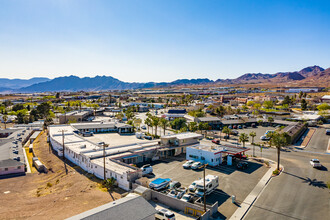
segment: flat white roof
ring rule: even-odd
[[[119,174],[124,174],[128,172],[134,172],[135,170],[127,166],[122,165],[118,163],[112,161],[108,158],[106,156],[106,169],[110,170],[111,171],[115,172]],[[93,159],[91,162],[101,167],[103,167],[103,158],[99,158],[97,159]]]
[[[161,139],[169,139],[176,138],[180,140],[191,138],[202,138],[203,136],[203,135],[195,133],[190,132],[186,132],[184,133],[174,134],[162,136]]]

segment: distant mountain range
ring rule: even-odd
[[[235,79],[219,79],[215,81],[206,78],[190,79],[179,79],[172,82],[165,82],[157,83],[153,82],[141,83],[134,83],[124,82],[110,76],[100,76],[80,78],[76,76],[68,76],[51,79],[45,78],[33,78],[28,80],[14,79],[0,79],[0,92],[20,92],[27,93],[25,92],[68,91],[87,91],[110,90],[118,90],[133,89],[146,88],[165,87],[183,85],[198,85],[202,84],[219,85],[251,84],[279,84],[284,86],[284,83],[288,83],[300,85],[319,86],[330,86],[330,68],[326,69],[326,70],[318,66],[311,66],[295,72],[281,72],[273,74],[253,73],[247,73]]]

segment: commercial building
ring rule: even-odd
[[[98,122],[92,123],[72,123],[71,126],[72,126],[80,132],[82,133],[84,132],[103,133],[107,133],[116,132],[122,134],[128,133],[132,133],[133,131],[133,127],[130,125],[124,123],[114,122],[106,123]]]
[[[195,122],[200,123],[207,123],[213,130],[218,129],[220,128],[222,123],[220,118],[216,117],[201,117],[199,118],[195,118]]]
[[[241,155],[245,152],[249,150],[249,148],[238,147],[230,146],[223,146],[225,145],[220,146],[216,145],[217,146],[207,145],[198,144],[191,146],[187,147],[186,152],[186,159],[188,160],[192,160],[202,162],[203,164],[207,164],[211,166],[217,166],[221,164],[222,164],[223,158],[223,157],[227,156],[227,165],[231,165],[232,162],[231,157],[237,155]]]
[[[65,124],[69,122],[69,121],[74,122],[80,122],[85,120],[94,113],[90,110],[85,110],[83,111],[74,111],[66,113],[59,115],[59,123],[61,124]]]

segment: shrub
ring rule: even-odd
[[[267,160],[264,161],[265,165],[269,166],[269,161],[265,161]]]
[[[52,187],[52,185],[49,181],[47,184],[47,187]]]
[[[278,175],[279,174],[279,170],[277,169],[273,171],[273,173],[274,175]]]

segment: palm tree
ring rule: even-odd
[[[256,135],[256,133],[257,132],[254,131],[250,132],[249,136],[250,135],[252,139],[253,149],[253,156],[255,156],[255,150],[254,139]]]
[[[273,132],[269,132],[266,134],[266,138],[267,136],[269,138],[268,142],[269,140],[269,146],[270,148],[272,144],[272,140],[274,136],[274,133]]]
[[[155,128],[155,136],[157,136],[157,128],[159,124],[159,118],[155,116],[153,117],[152,118],[152,123]]]
[[[274,144],[277,149],[278,162],[277,165],[277,170],[279,170],[280,158],[280,152],[282,147],[287,145],[288,144],[288,140],[285,133],[279,133],[277,132],[273,134],[272,140]]]
[[[144,122],[148,127],[148,132],[149,134],[149,129],[151,125],[152,127],[152,122],[150,118],[148,118],[150,117],[146,118]]]
[[[112,177],[110,178],[109,178],[105,180],[104,180],[103,184],[106,189],[107,189],[111,196],[114,201],[114,197],[112,195],[113,190],[116,183],[116,179]]]
[[[230,129],[226,126],[225,126],[222,131],[224,133],[228,135],[228,140],[230,136],[231,129]]]
[[[216,108],[215,112],[218,117],[223,117],[223,116],[225,113],[225,108],[222,106],[220,106]]]
[[[245,148],[245,142],[247,142],[249,138],[247,134],[245,133],[241,133],[239,137],[239,141],[243,143],[243,147]]]
[[[8,116],[7,115],[3,115],[2,117],[3,123],[4,121],[5,128],[6,130],[6,125],[8,118]]]
[[[194,132],[198,129],[197,127],[197,123],[195,122],[190,122],[188,125],[189,131]]]
[[[162,127],[164,131],[164,134],[165,136],[166,128],[169,124],[168,120],[164,119],[166,118],[161,118],[160,120],[160,124]]]

